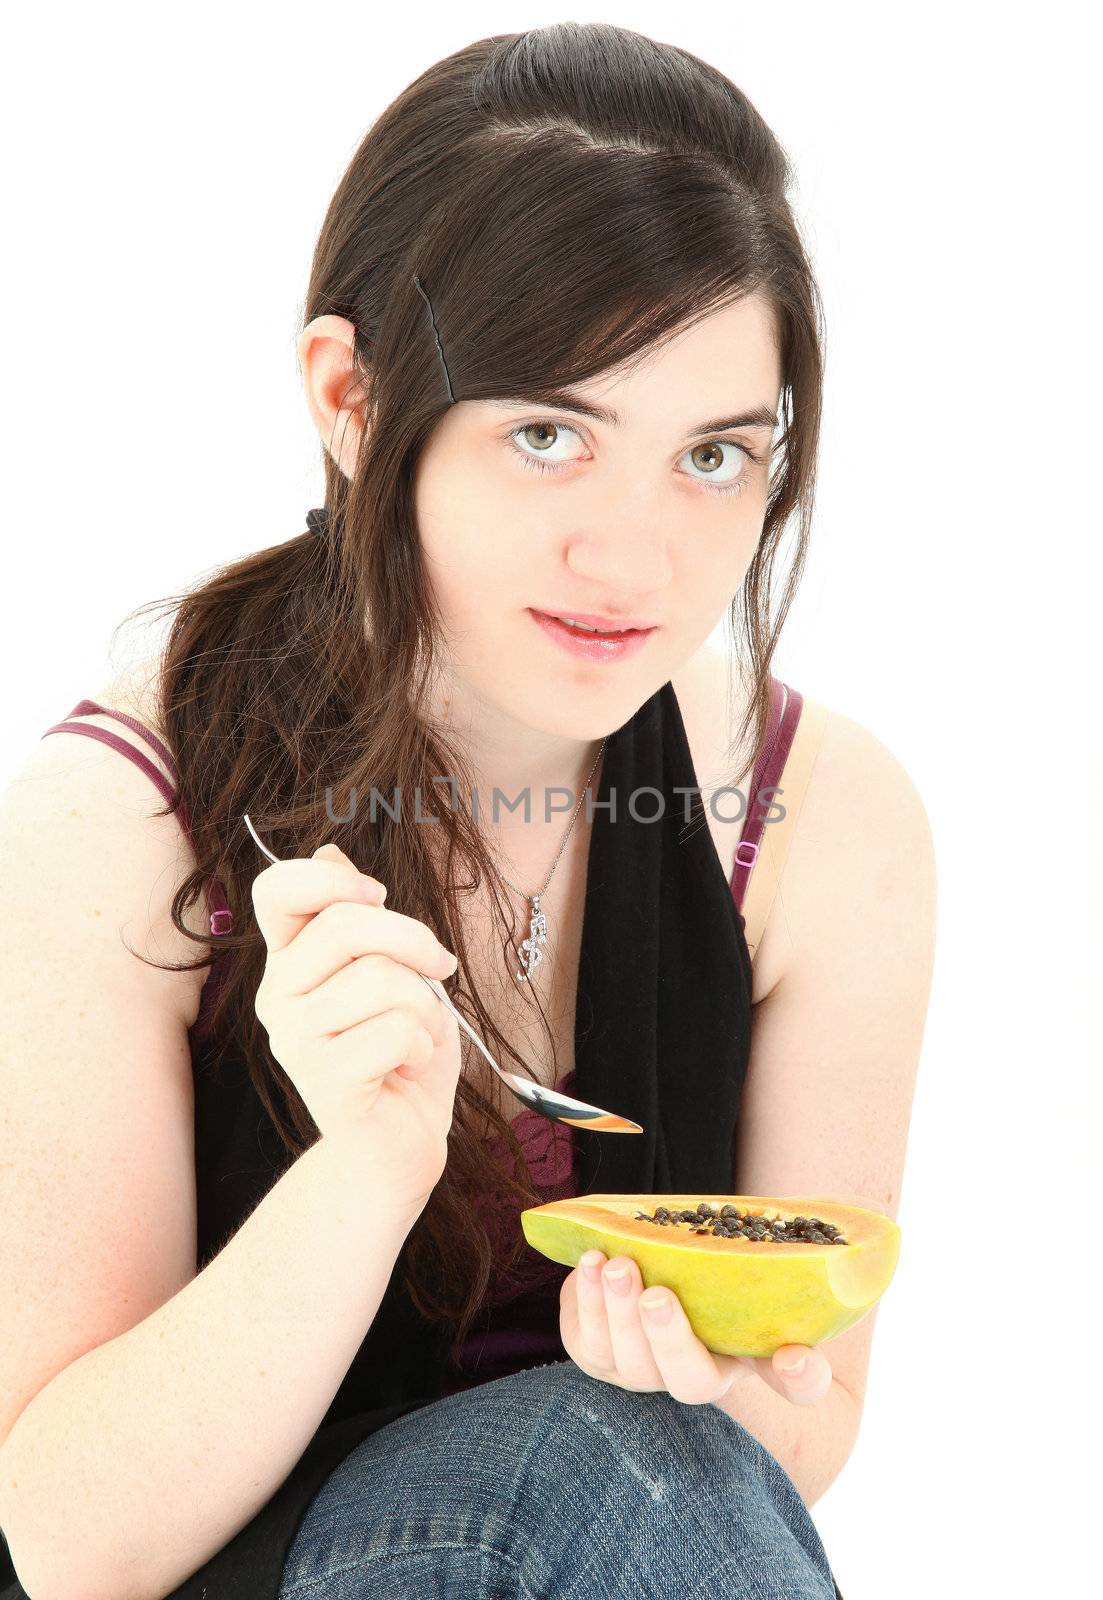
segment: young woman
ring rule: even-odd
[[[428,70],[375,122],[337,188],[316,250],[298,355],[324,452],[325,500],[304,531],[231,566],[178,601],[164,652],[51,728],[3,799],[0,848],[9,903],[3,963],[5,1152],[0,1361],[0,1519],[18,1575],[7,1596],[490,1596],[838,1595],[809,1509],[843,1468],[860,1425],[875,1314],[820,1349],[784,1345],[767,1361],[715,1356],[696,1339],[675,1294],[649,1292],[624,1257],[565,1270],[527,1248],[517,1218],[523,1207],[575,1192],[830,1195],[896,1214],[932,961],[935,884],[927,817],[910,779],[874,734],[778,680],[770,666],[809,538],[821,397],[820,299],[789,205],[785,154],[743,93],[696,57],[618,27],[566,24],[480,41]],[[526,1110],[496,1079],[421,974],[437,976],[502,1065],[640,1123],[633,1138],[576,1129]],[[760,929],[747,915],[798,748],[809,774]],[[799,537],[775,613],[774,563],[794,513]],[[727,615],[736,634],[732,661],[706,642]]]

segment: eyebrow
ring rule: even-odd
[[[518,406],[538,404],[575,412],[612,427],[620,426],[622,419],[615,410],[602,407],[584,399],[574,392],[566,389],[550,389],[525,396],[489,398],[485,403],[497,409],[511,409]],[[760,405],[732,416],[710,419],[686,430],[688,434],[710,433],[739,428],[757,428],[774,430],[778,425],[778,417],[768,405]]]

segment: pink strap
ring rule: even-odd
[[[764,746],[754,770],[741,839],[736,849],[730,888],[741,922],[746,923],[741,909],[750,875],[758,855],[766,820],[776,796],[767,792],[760,803],[757,798],[765,790],[777,789],[793,741],[803,704],[803,696],[798,692],[771,675],[771,701]]]
[[[68,719],[91,714],[105,715],[119,721],[148,742],[169,768],[175,783],[178,779],[177,767],[163,742],[149,729],[129,715],[101,705],[89,699],[82,699],[68,714],[67,719],[47,729],[41,737],[61,731],[89,736],[106,744],[133,762],[154,782],[167,803],[172,804],[174,791],[161,772],[145,754],[109,730]],[[208,881],[208,898],[211,908],[210,925],[212,936],[219,936],[233,931],[233,918],[220,880],[213,878]],[[182,804],[175,812],[189,842],[193,844],[193,836]]]

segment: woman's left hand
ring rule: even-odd
[[[665,1390],[682,1403],[701,1404],[716,1401],[726,1394],[746,1368],[757,1372],[771,1388],[797,1405],[814,1405],[826,1396],[832,1383],[832,1368],[819,1348],[796,1344],[784,1344],[769,1358],[722,1355],[711,1351],[695,1336],[676,1293],[664,1287],[644,1290],[637,1265],[629,1258],[617,1256],[608,1264],[600,1251],[587,1253],[563,1281],[560,1293],[560,1325],[562,1342],[572,1360],[590,1376],[635,1391]],[[645,1309],[653,1300],[668,1305],[670,1313],[666,1322],[648,1316]],[[609,1269],[626,1268],[622,1294],[616,1291]],[[787,1375],[785,1369],[804,1357],[802,1371]],[[585,1264],[592,1258],[596,1263],[592,1278]]]

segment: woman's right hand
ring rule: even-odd
[[[309,857],[272,863],[252,881],[253,906],[269,954],[254,1005],[274,1055],[300,1095],[328,1146],[349,1170],[384,1186],[386,1208],[406,1215],[421,1211],[444,1170],[460,1065],[459,1028],[454,1016],[417,973],[442,978],[456,971],[456,961],[424,923],[383,907],[384,887],[358,870],[337,846],[329,843]]]

